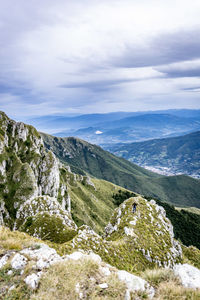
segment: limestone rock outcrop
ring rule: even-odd
[[[181,261],[182,253],[181,245],[174,238],[173,227],[166,215],[166,213],[163,207],[157,205],[154,200],[148,201],[140,196],[131,198],[123,202],[115,211],[110,222],[105,229],[108,241],[121,241],[121,245],[124,241],[130,248],[132,252],[133,247],[135,251],[143,257],[149,265],[154,264],[160,267],[173,267],[174,264]],[[137,209],[135,213],[132,212],[132,204],[137,201]]]
[[[66,201],[69,197],[67,191],[67,183],[61,182],[61,177],[60,170],[62,166],[58,160],[52,152],[48,151],[44,148],[43,141],[39,133],[33,127],[20,122],[18,123],[8,118],[4,113],[0,112],[0,184],[1,188],[0,193],[0,224],[5,224],[11,228],[29,231],[36,236],[43,237],[46,233],[42,232],[41,220],[47,218],[50,224],[54,223],[55,227],[58,225],[58,231],[65,230],[65,238],[67,230],[69,234],[68,241],[74,234],[74,230],[76,230],[76,226],[70,214],[70,201]],[[33,228],[33,221],[37,224],[37,228]]]
[[[104,238],[96,233],[89,226],[83,226],[79,228],[78,233],[73,239],[66,244],[68,251],[73,251],[77,249],[84,249],[86,252],[91,250],[102,257],[108,263],[120,269],[124,269],[127,271],[133,271],[144,270],[147,268],[162,267],[167,268],[171,268],[176,264],[182,262],[182,251],[180,243],[174,239],[173,228],[170,221],[166,216],[165,211],[162,207],[158,206],[155,201],[151,200],[150,202],[140,196],[124,201],[114,212],[109,223],[105,229],[106,234]],[[132,210],[132,205],[136,200],[138,204],[137,212],[133,213]]]

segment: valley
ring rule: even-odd
[[[173,175],[184,174],[189,175],[195,178],[200,178],[200,131],[177,137],[161,139],[155,139],[147,141],[134,143],[127,143],[103,145],[105,149],[110,151],[117,156],[122,157],[132,162],[149,170],[165,175]]]

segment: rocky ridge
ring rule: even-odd
[[[16,122],[8,118],[4,113],[0,113],[0,188],[0,224],[9,226],[10,228],[17,229],[29,232],[33,235],[44,238],[41,225],[45,219],[49,223],[56,224],[56,228],[60,223],[60,230],[65,230],[69,235],[69,239],[75,233],[77,226],[71,216],[71,202],[68,185],[73,181],[82,183],[95,189],[94,185],[88,177],[76,175],[71,172],[69,167],[63,166],[51,151],[47,151],[44,147],[42,138],[33,127],[20,122]],[[61,241],[67,240],[67,234],[61,237]],[[37,224],[37,228],[32,226],[33,223]],[[49,234],[49,232],[45,232],[45,236]]]
[[[107,262],[119,268],[124,268],[129,271],[133,271],[143,270],[148,267],[150,268],[159,267],[172,267],[177,263],[182,262],[182,251],[180,243],[174,239],[173,228],[170,221],[166,217],[165,210],[156,204],[154,200],[149,202],[140,196],[125,200],[114,212],[109,223],[105,229],[105,234],[104,238],[96,233],[88,226],[83,226],[79,228],[78,233],[73,239],[66,244],[68,251],[83,249],[87,252],[91,250],[102,257]],[[138,207],[136,213],[132,214],[132,203],[137,201]]]

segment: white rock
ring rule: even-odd
[[[55,249],[49,247],[49,246],[42,243],[40,244],[38,244],[39,249],[25,249],[19,252],[28,256],[32,259],[37,259],[40,267],[43,263],[45,265],[46,261],[47,262],[50,264],[52,264],[62,259],[57,253]]]
[[[22,269],[26,266],[27,262],[27,258],[22,255],[18,253],[12,258],[11,263],[11,265],[13,269]]]
[[[107,267],[100,267],[100,272],[105,276],[109,276],[111,273],[109,268]]]
[[[13,274],[13,271],[11,270],[10,269],[7,273],[9,276]]]
[[[110,223],[107,223],[109,224],[105,227],[105,231],[107,235],[109,235],[115,230],[114,226]]]
[[[119,280],[123,281],[126,285],[127,287],[126,298],[127,300],[130,299],[130,292],[141,291],[146,291],[151,299],[153,297],[155,292],[153,288],[149,286],[149,284],[143,279],[139,277],[129,273],[128,272],[123,270],[119,270],[117,273]]]
[[[134,230],[133,228],[125,227],[124,228],[124,233],[128,236],[134,236],[135,235]]]
[[[36,267],[38,270],[41,270],[45,268],[48,268],[50,264],[42,259],[41,258],[38,262],[37,260]]]
[[[128,272],[123,270],[119,270],[117,273],[118,276],[121,281],[125,282],[125,283],[129,290],[133,291],[137,291],[139,290],[144,291],[145,289],[146,281],[143,279],[139,277],[129,273]]]
[[[101,289],[105,289],[108,288],[108,284],[106,283],[101,283],[103,284],[99,284],[99,286]]]
[[[73,254],[67,255],[66,254],[66,258],[68,258],[74,260],[78,260],[84,257],[86,255],[81,252],[76,251],[76,252],[71,253]]]
[[[89,258],[98,263],[101,263],[102,260],[100,256],[92,252],[89,254]]]
[[[0,260],[0,269],[6,264],[9,257],[8,255],[4,255]]]
[[[16,289],[14,288],[17,286],[13,285],[9,288],[9,291],[14,290],[12,289]]]
[[[135,219],[131,221],[130,220],[129,224],[134,225],[136,225],[137,219]]]
[[[38,272],[37,274],[34,273],[26,277],[25,280],[24,280],[27,285],[34,290],[38,287],[39,281],[42,274],[42,272]]]
[[[196,289],[196,288],[200,288],[200,270],[193,266],[188,264],[179,264],[174,266],[174,273],[180,278],[181,282],[184,287]]]

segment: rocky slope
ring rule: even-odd
[[[33,235],[39,236],[44,217],[50,222],[55,219],[59,223],[61,223],[63,228],[73,234],[77,227],[71,217],[69,210],[69,205],[66,185],[62,185],[62,179],[60,175],[60,166],[59,162],[53,153],[45,150],[42,139],[35,129],[22,123],[17,123],[11,120],[2,112],[0,118],[1,131],[0,132],[0,182],[1,186],[0,199],[0,218],[1,222],[15,229],[23,229],[35,222],[39,225],[31,230]],[[56,199],[60,198],[60,204]]]
[[[73,220],[74,219],[78,225],[85,224],[92,226],[97,232],[101,231],[108,221],[114,207],[112,195],[120,188],[107,182],[90,179],[88,176],[77,175],[71,172],[69,166],[63,166],[51,151],[46,151],[41,137],[37,131],[31,126],[15,122],[9,119],[4,113],[0,113],[0,210],[0,223],[9,226],[10,228],[22,230],[39,237],[62,242],[71,238],[76,232],[77,226]]]
[[[51,289],[54,284],[52,276],[55,275],[55,268],[59,268],[62,273],[64,268],[66,277],[67,268],[70,268],[71,278],[78,273],[83,276],[76,278],[70,292],[65,290],[66,294],[59,295],[64,299],[94,299],[91,294],[100,294],[104,291],[105,300],[110,293],[115,293],[117,298],[120,294],[120,299],[130,299],[131,296],[139,291],[145,292],[151,299],[156,291],[143,279],[125,271],[119,270],[103,262],[101,257],[91,252],[87,254],[82,251],[73,252],[71,255],[60,256],[54,249],[39,241],[33,244],[29,248],[25,248],[20,251],[15,251],[5,252],[0,259],[0,273],[3,278],[7,272],[7,284],[3,286],[1,281],[0,286],[0,295],[14,297],[11,299],[16,299],[17,295],[21,299],[31,299],[47,299],[47,290],[44,284],[45,280],[52,280]],[[49,299],[57,299],[55,293],[64,292],[58,290],[48,294]],[[84,278],[85,273],[89,275],[88,278]],[[61,286],[62,279],[60,277],[59,281]],[[90,282],[83,282],[88,279]],[[74,270],[75,269],[76,274],[73,274]],[[68,278],[68,286],[70,279]]]
[[[175,297],[181,298],[187,295],[188,299],[199,299],[200,293],[200,270],[188,263],[193,263],[187,259],[187,263],[181,264],[174,264],[172,269],[162,268],[151,271],[140,272],[139,276],[126,271],[123,267],[119,270],[115,267],[105,262],[103,257],[96,254],[90,249],[89,251],[80,248],[78,251],[72,250],[72,254],[62,254],[63,250],[66,253],[66,245],[61,245],[58,247],[54,244],[49,245],[37,239],[16,231],[12,232],[0,226],[0,299],[45,299],[50,299],[54,300],[59,299],[69,300],[78,299],[116,299],[120,300],[143,299],[172,299]],[[97,238],[92,231],[85,228],[79,232],[79,239],[88,238],[92,236],[94,242]],[[200,259],[200,252],[197,250],[196,258]],[[155,206],[152,202],[150,205]],[[57,247],[57,251],[53,248]]]
[[[176,263],[182,261],[182,252],[180,244],[174,239],[173,228],[170,221],[166,217],[165,210],[156,204],[153,200],[149,202],[140,196],[124,201],[114,212],[109,223],[108,224],[105,229],[105,237],[103,238],[95,233],[91,228],[83,226],[84,227],[79,228],[78,235],[66,244],[68,251],[72,251],[74,249],[79,249],[90,250],[90,249],[104,258],[105,261],[119,268],[123,268],[128,271],[132,271],[145,270],[146,268],[163,267],[171,267]],[[132,214],[132,203],[137,201],[138,205],[136,213]]]

